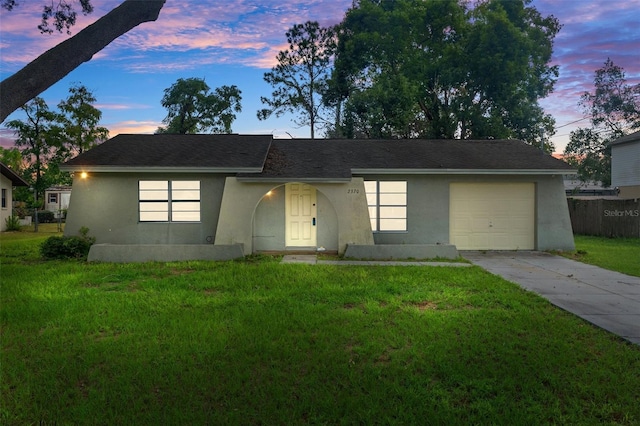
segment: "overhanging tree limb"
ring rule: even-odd
[[[0,122],[4,121],[7,116],[60,80],[81,64],[90,60],[94,55],[120,36],[142,23],[156,20],[166,0],[125,0],[122,4],[74,36],[57,45],[41,55],[17,72],[0,83]]]

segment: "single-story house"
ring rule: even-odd
[[[64,185],[48,187],[45,191],[45,201],[44,210],[54,212],[56,219],[63,211],[68,209],[71,193],[72,186]]]
[[[0,178],[1,203],[0,212],[0,231],[6,231],[6,221],[13,213],[13,188],[21,186],[29,186],[29,184],[5,164],[0,162],[0,169],[1,173]]]
[[[348,257],[371,258],[399,258],[456,257],[457,250],[574,250],[574,242],[563,183],[563,175],[574,172],[570,166],[519,140],[341,140],[273,139],[271,135],[145,135],[121,134],[65,163],[60,169],[74,173],[73,194],[68,211],[65,233],[72,235],[85,226],[96,240],[89,260],[124,261],[234,258],[258,252],[315,251],[337,252]]]
[[[638,131],[620,138],[611,143],[611,184],[619,190],[619,197],[625,199],[633,199],[640,198],[640,131]]]

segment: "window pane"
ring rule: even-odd
[[[375,219],[377,216],[377,208],[374,206],[370,206],[368,207],[369,213],[369,217],[373,219]]]
[[[376,181],[364,181],[364,183],[365,191],[368,193],[373,193],[377,192],[377,188]]]
[[[380,199],[379,201],[380,205],[406,205],[406,194],[402,193],[384,193],[386,194],[381,193],[379,197]]]
[[[165,222],[168,221],[168,212],[159,212],[155,211],[151,212],[145,212],[141,211],[140,214],[140,221],[144,222],[145,221],[161,221]]]
[[[200,192],[198,191],[184,190],[172,190],[172,200],[176,201],[177,200],[200,200]]]
[[[406,181],[379,181],[380,189],[380,193],[391,192],[395,192],[406,193]]]
[[[168,202],[141,202],[139,203],[140,211],[143,212],[149,212],[153,211],[160,212],[168,212]]]
[[[371,225],[372,231],[378,231],[377,227],[377,223],[376,219],[371,219]]]
[[[380,219],[380,231],[406,231],[406,219]]]
[[[139,196],[140,201],[158,200],[162,201],[163,200],[168,200],[168,191],[142,191],[141,189]]]
[[[140,190],[168,190],[168,181],[141,181],[140,180],[139,185]]]
[[[366,193],[367,203],[368,205],[373,206],[377,205],[377,195],[374,193]]]
[[[200,209],[200,203],[198,202],[173,202],[172,205],[172,211],[199,211]]]
[[[406,207],[380,207],[379,211],[381,218],[399,218],[406,219]]]
[[[175,190],[195,190],[199,191],[200,189],[200,181],[172,181],[172,189]]]
[[[200,221],[200,211],[187,211],[183,212],[174,210],[172,213],[172,221],[177,222],[196,222]]]

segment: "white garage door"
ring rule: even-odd
[[[533,183],[451,183],[450,188],[450,243],[456,245],[459,250],[530,250],[535,248],[535,187]]]

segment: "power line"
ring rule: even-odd
[[[570,122],[560,126],[554,128],[554,130],[558,130],[559,129],[579,122],[582,121],[589,119],[591,118],[589,117],[583,117],[583,118]]]

